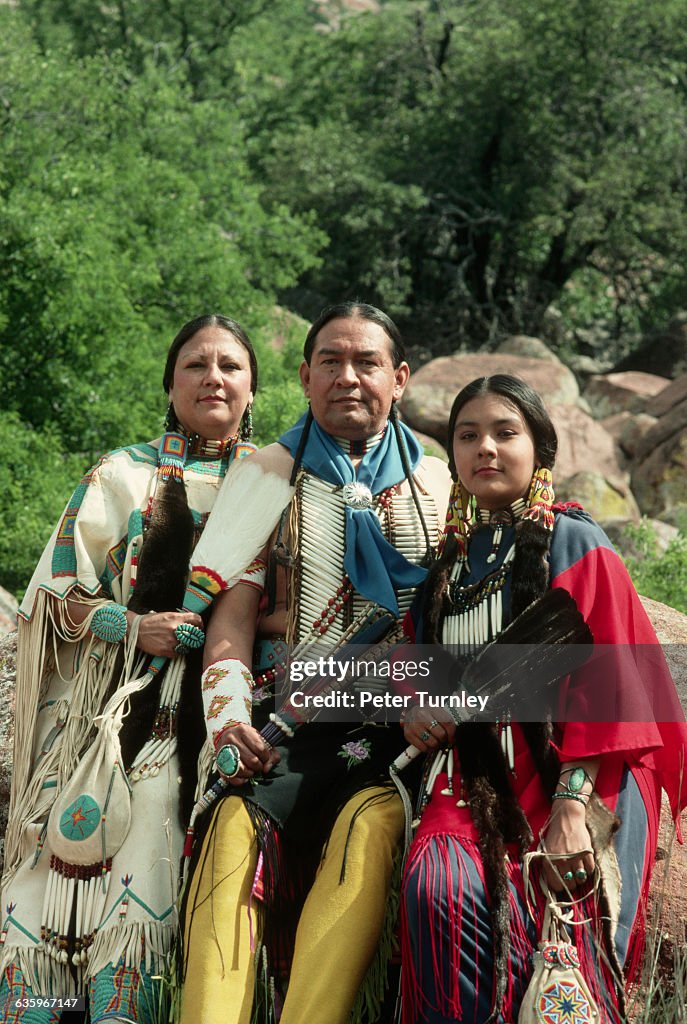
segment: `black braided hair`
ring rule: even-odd
[[[419,498],[409,459],[406,443],[401,430],[395,403],[393,402],[388,416],[395,434],[406,478],[409,484],[413,500],[419,517],[425,540],[426,549],[421,565],[429,566],[434,560],[433,548]]]
[[[298,472],[308,438],[311,427],[314,419],[311,407],[309,405],[308,411],[296,453],[294,457],[294,462],[289,482],[292,487],[295,485]]]

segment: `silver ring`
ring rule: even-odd
[[[564,882],[569,883],[574,880],[575,876],[571,870],[564,872],[562,877]]]
[[[422,742],[426,742],[430,737],[430,732],[426,730],[424,730],[420,735],[420,739]]]
[[[433,719],[430,723],[428,728],[431,730],[435,727],[439,725],[439,722],[435,719]]]
[[[582,868],[575,870],[575,877],[576,881],[582,883],[586,881],[588,877],[586,870]]]

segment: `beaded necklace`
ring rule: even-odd
[[[382,440],[386,430],[386,425],[381,431],[371,437],[359,440],[352,440],[336,436],[332,436],[336,442],[350,458],[360,458],[379,444]]]
[[[496,638],[503,629],[503,590],[515,556],[515,544],[512,543],[499,567],[475,583],[461,587],[461,579],[469,568],[467,551],[458,557],[452,569],[445,598],[446,609],[442,629],[442,643],[459,647],[461,656],[474,653],[476,649]],[[493,529],[491,548],[486,560],[490,565],[495,562],[502,542],[504,526],[514,526],[523,517],[528,508],[527,500],[519,498],[504,509],[494,511],[476,508],[474,522],[470,528],[470,533],[485,526]]]
[[[239,437],[239,432],[224,440],[207,439],[196,433],[190,433],[186,434],[188,442],[188,456],[203,458],[219,459],[230,453],[232,449],[237,442]]]

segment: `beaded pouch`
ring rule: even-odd
[[[126,838],[131,825],[131,788],[122,764],[119,731],[130,694],[141,687],[137,680],[119,688],[96,721],[97,731],[95,739],[60,792],[51,810],[47,825],[47,845],[51,854],[50,869],[41,919],[41,941],[49,955],[65,964],[70,960],[75,966],[87,962],[89,949],[100,923],[110,883],[112,860]],[[73,944],[68,938],[68,933],[73,934]]]
[[[556,911],[550,902],[547,906],[541,940],[534,955],[534,972],[524,996],[518,1017],[519,1024],[599,1024],[599,1009],[580,970],[579,958],[576,946],[565,940]]]
[[[517,1024],[599,1024],[600,1016],[598,1006],[581,971],[577,946],[569,941],[567,926],[571,927],[573,920],[573,904],[560,900],[549,888],[542,874],[538,880],[547,900],[538,949],[533,955],[534,972],[521,1003]],[[534,901],[531,867],[532,860],[546,856],[551,857],[541,849],[525,855],[523,872],[530,912]],[[594,875],[594,888],[600,884],[598,867]]]

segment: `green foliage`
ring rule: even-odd
[[[40,54],[18,19],[4,12],[0,57],[5,71],[0,158],[0,362],[5,406],[39,429],[50,423],[59,431],[66,449],[94,453],[156,433],[164,403],[160,383],[164,352],[181,323],[196,313],[220,308],[253,328],[264,323],[275,291],[295,281],[302,270],[313,263],[320,237],[305,218],[295,218],[284,205],[265,206],[243,157],[242,126],[232,109],[193,101],[179,75],[149,64],[134,79],[121,58],[101,56],[66,63],[58,55]]]
[[[362,294],[398,313],[411,312],[435,349],[443,335],[475,346],[508,331],[539,332],[546,311],[579,278],[608,293],[607,316],[616,335],[657,318],[687,299],[684,270],[687,230],[684,217],[687,108],[682,50],[686,35],[679,2],[648,6],[635,0],[488,0],[447,3],[388,3],[381,14],[344,19],[339,31],[311,35],[293,56],[281,54],[278,75],[268,65],[248,76],[250,88],[238,101],[252,125],[251,156],[273,194],[297,210],[313,210],[330,239],[323,266],[307,273],[302,281],[314,294]]]
[[[65,454],[61,449],[59,437],[53,430],[37,431],[25,426],[14,413],[0,413],[0,446],[4,454],[0,467],[0,564],[2,568],[2,586],[21,595],[28,583],[41,551],[47,542],[72,491],[88,468],[88,463],[78,457]]]
[[[625,561],[636,588],[643,595],[664,603],[682,612],[687,613],[687,532],[680,531],[663,554],[659,554],[655,530],[645,519],[637,526],[628,525],[625,531],[628,543],[634,553],[625,556]]]
[[[577,327],[603,326],[614,358],[633,336],[687,306],[687,175],[687,79],[684,62],[687,27],[681,0],[386,0],[377,12],[352,14],[343,3],[308,0],[123,0],[98,6],[83,0],[21,0],[0,7],[0,384],[13,431],[31,428],[86,465],[105,449],[157,435],[164,408],[160,380],[166,348],[183,321],[213,308],[239,318],[256,342],[262,380],[256,403],[256,439],[268,443],[305,408],[297,375],[304,325],[275,322],[275,300],[311,318],[327,302],[355,296],[377,303],[404,321],[406,336],[433,351],[487,345],[506,332],[545,333],[552,304],[571,348]],[[49,468],[63,501],[75,483],[67,456]]]
[[[234,76],[233,60],[227,58],[227,42],[236,31],[267,11],[272,17],[282,8],[290,6],[281,0],[211,0],[190,4],[181,0],[117,0],[116,4],[95,5],[88,0],[20,0],[21,7],[34,27],[37,37],[44,49],[68,47],[81,57],[100,52],[122,51],[130,67],[139,73],[151,55],[172,66],[180,66],[184,77],[192,86],[197,97],[203,95],[214,82],[228,88]]]
[[[298,317],[278,308],[273,313],[264,331],[271,344],[261,344],[261,337],[256,338],[260,353],[260,380],[258,393],[254,406],[254,443],[262,446],[270,443],[297,420],[308,406],[300,383],[298,369],[302,360],[303,344],[309,325]]]
[[[150,81],[151,69],[186,86],[188,100],[209,103],[217,124],[209,139],[233,137],[249,172],[261,183],[260,205],[302,215],[311,232],[310,256],[324,239],[311,234],[317,225],[328,239],[324,261],[300,260],[297,289],[284,292],[308,316],[330,299],[361,295],[405,319],[413,335],[435,351],[461,342],[473,348],[511,331],[535,334],[545,330],[547,309],[559,305],[565,328],[587,327],[602,320],[619,355],[639,330],[662,322],[687,301],[687,224],[683,215],[686,195],[687,95],[683,56],[687,33],[680,0],[648,5],[636,0],[389,0],[378,13],[350,15],[341,4],[318,5],[300,0],[206,0],[190,6],[179,0],[123,0],[96,8],[84,0],[19,0],[43,49],[68,48],[83,56],[118,50],[133,80]],[[169,118],[167,142],[201,161],[184,170],[197,182],[212,163],[204,146],[185,131],[183,118]],[[258,224],[250,237],[263,236]]]

